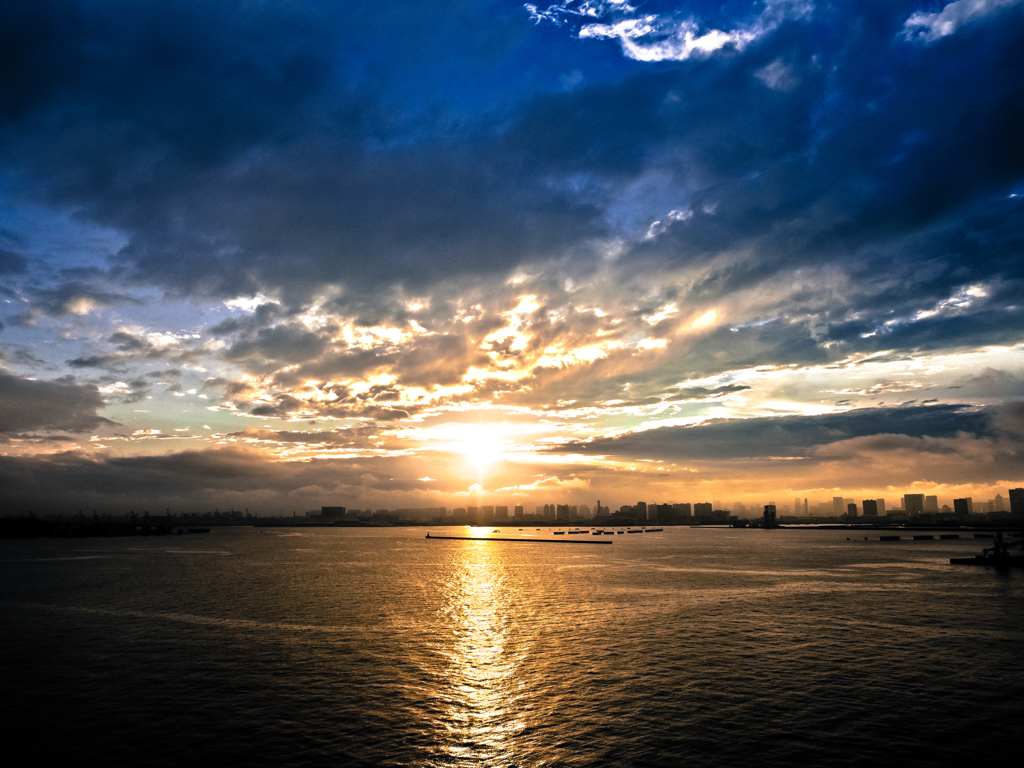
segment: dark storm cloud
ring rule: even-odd
[[[748,459],[777,457],[808,457],[822,446],[858,438],[954,438],[962,432],[977,436],[993,435],[993,411],[954,405],[863,409],[829,415],[717,420],[691,427],[664,427],[586,442],[573,442],[556,448],[558,452],[585,453],[618,457],[638,457],[682,461]]]
[[[16,3],[6,4],[0,27],[7,30],[5,71],[19,73],[6,87],[8,156],[46,199],[83,205],[88,216],[133,234],[117,261],[128,276],[188,292],[236,293],[265,286],[311,288],[324,281],[372,285],[401,279],[412,283],[464,271],[495,271],[528,255],[544,254],[595,230],[594,210],[534,178],[517,176],[511,166],[499,168],[487,160],[488,149],[471,139],[455,144],[435,136],[413,148],[400,110],[381,102],[382,93],[397,86],[374,78],[376,61],[398,56],[402,63],[435,32],[422,23],[426,8],[385,9],[320,3],[299,6],[174,2],[155,7],[119,2],[100,7],[70,2]],[[475,24],[488,18],[483,7],[470,14]],[[400,47],[388,38],[394,33],[410,34]],[[432,109],[428,101],[410,106],[414,113]],[[524,13],[512,26],[527,29]]]
[[[265,303],[257,306],[251,314],[236,318],[229,318],[208,329],[211,334],[216,337],[228,336],[238,333],[245,333],[250,334],[265,329],[280,317],[282,313],[282,309],[278,303]]]
[[[57,430],[75,432],[85,432],[114,422],[97,415],[97,410],[105,405],[97,387],[66,382],[29,380],[0,371],[0,433],[10,433],[37,430]]]
[[[686,298],[705,302],[758,286],[781,271],[832,263],[852,277],[850,294],[842,297],[841,310],[925,310],[971,280],[1011,279],[1019,292],[1023,246],[1020,199],[1008,195],[1024,175],[1024,150],[1013,132],[1024,116],[1024,60],[1018,43],[1024,27],[1016,10],[988,25],[924,49],[893,41],[907,15],[885,6],[859,7],[860,19],[843,18],[848,8],[820,8],[811,22],[786,25],[739,57],[716,57],[679,69],[565,97],[549,97],[525,119],[537,167],[554,166],[570,173],[634,174],[652,166],[673,174],[681,189],[679,213],[671,220],[665,203],[655,237],[634,248],[627,261],[633,269],[654,271],[669,265],[705,263],[723,251],[744,252],[747,256],[711,270]],[[787,71],[794,83],[784,91],[771,89],[758,74],[773,66]],[[891,275],[893,287],[878,285],[879,275]],[[1007,328],[1005,338],[1019,338],[1019,329]]]
[[[411,478],[402,458],[378,458],[282,462],[257,451],[234,448],[224,448],[156,456],[97,459],[76,453],[31,457],[0,456],[0,480],[6,509],[25,512],[30,508],[64,513],[96,508],[101,511],[158,510],[171,506],[173,511],[212,511],[220,494],[230,494],[236,499],[250,495],[252,500],[241,503],[261,505],[261,511],[315,507],[339,498],[346,501],[361,493],[421,493],[423,484]]]
[[[321,354],[326,347],[326,341],[322,335],[312,332],[302,326],[277,325],[271,328],[260,329],[253,338],[240,341],[229,348],[225,354],[226,359],[238,361],[247,360],[255,362],[270,361],[274,363],[292,363],[303,362]]]
[[[131,241],[116,257],[114,275],[184,293],[229,295],[277,290],[295,307],[326,281],[348,287],[340,302],[373,303],[395,281],[419,288],[452,275],[500,275],[521,264],[559,258],[568,271],[592,269],[594,237],[623,235],[634,244],[616,263],[625,280],[677,268],[708,267],[680,300],[711,302],[803,268],[835,266],[852,286],[817,331],[766,329],[757,333],[770,346],[743,354],[758,362],[817,361],[830,334],[853,350],[888,345],[930,349],[945,337],[981,344],[1020,338],[1019,325],[986,319],[904,324],[882,341],[867,334],[888,316],[930,309],[969,283],[1000,281],[1009,298],[1024,282],[1022,199],[1008,196],[1024,178],[1024,148],[1016,135],[1024,117],[1024,14],[1014,7],[964,25],[950,36],[907,39],[904,30],[917,2],[832,5],[777,20],[752,44],[685,61],[644,64],[622,60],[613,41],[570,40],[569,31],[535,26],[518,5],[515,14],[469,4],[443,17],[426,7],[347,4],[127,3],[35,2],[6,2],[0,16],[4,71],[17,74],[2,85],[4,157],[28,196],[77,208],[79,215],[126,232]],[[243,334],[228,354],[255,366],[311,359],[320,341],[266,328],[279,310],[267,309],[252,327],[231,319],[212,329],[217,335]],[[586,81],[568,92],[540,79],[542,45],[554,44],[556,32]],[[685,11],[727,29],[732,12],[750,23],[750,7],[694,4]],[[811,294],[779,292],[779,310],[804,311],[818,285],[809,282]],[[60,315],[70,304],[53,294],[35,310]],[[634,191],[654,175],[662,180],[650,196]],[[412,365],[406,375],[417,382],[433,373]],[[722,252],[744,254],[722,265],[713,261]],[[360,367],[355,353],[339,360]]]

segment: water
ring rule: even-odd
[[[659,534],[615,536],[613,546],[427,541],[423,529],[219,529],[205,535],[158,538],[0,541],[0,647],[4,668],[3,723],[40,758],[90,758],[116,764],[180,765],[197,760],[253,765],[566,766],[782,766],[796,763],[950,765],[1016,751],[1024,705],[1024,572],[948,566],[948,557],[979,552],[983,541],[881,542],[840,531],[778,531],[670,528]]]

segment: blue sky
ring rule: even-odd
[[[0,469],[10,507],[136,509],[152,490],[175,507],[249,506],[274,511],[336,503],[357,507],[658,501],[757,500],[914,493],[988,498],[1024,482],[1021,447],[1024,154],[1019,127],[1024,117],[1024,3],[1007,0],[940,2],[519,3],[13,2],[0,9]]]

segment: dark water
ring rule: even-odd
[[[176,538],[0,541],[0,649],[3,661],[3,720],[9,745],[29,744],[33,763],[43,757],[103,760],[112,764],[182,765],[197,760],[249,765],[584,766],[960,764],[1019,752],[1024,696],[1024,573],[947,565],[949,556],[980,551],[980,541],[847,541],[847,532],[673,529],[657,534],[615,536],[613,546],[565,546],[492,542],[426,541],[422,529],[341,530],[229,529]]]

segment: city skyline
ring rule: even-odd
[[[712,3],[608,0],[429,4],[172,2],[12,1],[0,8],[0,483],[0,513],[249,508],[275,513],[344,503],[358,509],[595,503],[617,508],[640,499],[730,500],[734,504],[928,496],[988,500],[1024,485],[1024,161],[1018,128],[1024,115],[1024,1],[1004,0],[829,5],[800,0]]]

